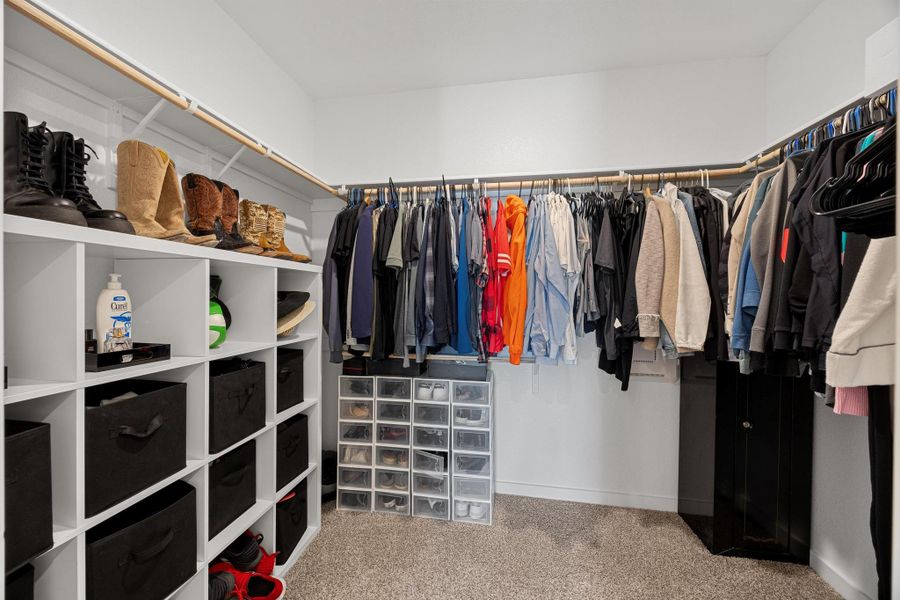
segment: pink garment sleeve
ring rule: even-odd
[[[867,386],[860,386],[856,387],[839,387],[835,388],[835,398],[834,413],[856,416],[868,416],[869,412],[868,390]]]

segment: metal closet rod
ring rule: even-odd
[[[91,56],[155,94],[181,109],[189,112],[212,127],[239,143],[268,158],[277,164],[333,195],[337,195],[336,190],[298,166],[243,133],[214,115],[204,110],[174,90],[125,61],[57,18],[26,0],[5,0],[5,4],[44,28],[82,50]]]
[[[514,189],[518,190],[520,187],[545,185],[550,180],[573,185],[626,184],[631,183],[637,185],[648,183],[661,179],[669,181],[682,180],[698,180],[705,177],[716,178],[737,176],[751,171],[763,164],[779,158],[781,149],[774,149],[767,153],[762,154],[740,166],[711,169],[700,169],[629,174],[621,171],[615,175],[603,175],[568,177],[562,176],[552,176],[543,178],[523,179],[512,179],[501,181],[482,182],[491,189]],[[421,185],[395,185],[396,191],[406,191],[416,188],[423,190],[437,189],[441,184],[437,182]],[[386,189],[388,186],[381,184],[377,186],[367,184],[363,186],[349,186],[355,189],[362,187],[366,192],[375,192]],[[461,185],[473,183],[469,180],[464,181],[454,180],[447,185]]]

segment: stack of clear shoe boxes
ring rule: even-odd
[[[375,434],[374,511],[379,512],[404,515],[410,515],[410,425],[412,409],[412,381],[408,378],[376,377],[376,427]]]
[[[492,387],[491,382],[452,381],[452,469],[453,521],[487,524],[492,523],[493,505],[493,448]]]
[[[342,376],[340,381],[338,508],[406,515],[474,523],[491,524],[493,511],[492,408],[492,383],[486,382],[390,377],[366,377]]]
[[[337,506],[342,509],[361,511],[371,511],[373,504],[373,451],[375,402],[374,398],[375,384],[375,377],[350,377],[342,376],[339,381],[338,416],[338,453]]]

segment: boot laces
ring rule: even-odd
[[[66,147],[66,167],[68,175],[65,182],[63,196],[75,202],[79,209],[101,210],[100,206],[94,199],[86,182],[86,167],[91,157],[86,151],[80,154],[76,152],[76,144],[72,143]],[[84,144],[85,148],[89,149],[96,157],[96,152],[88,145]]]
[[[44,162],[43,151],[49,134],[45,121],[37,126],[23,129],[21,133],[21,145],[24,150],[24,155],[18,177],[18,181],[52,195],[51,187],[44,178]]]

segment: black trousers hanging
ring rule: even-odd
[[[890,386],[870,386],[868,390],[869,398],[869,421],[868,430],[872,496],[870,519],[871,532],[876,558],[876,570],[878,577],[878,600],[888,600],[891,596],[891,532],[892,510],[892,448]]]

